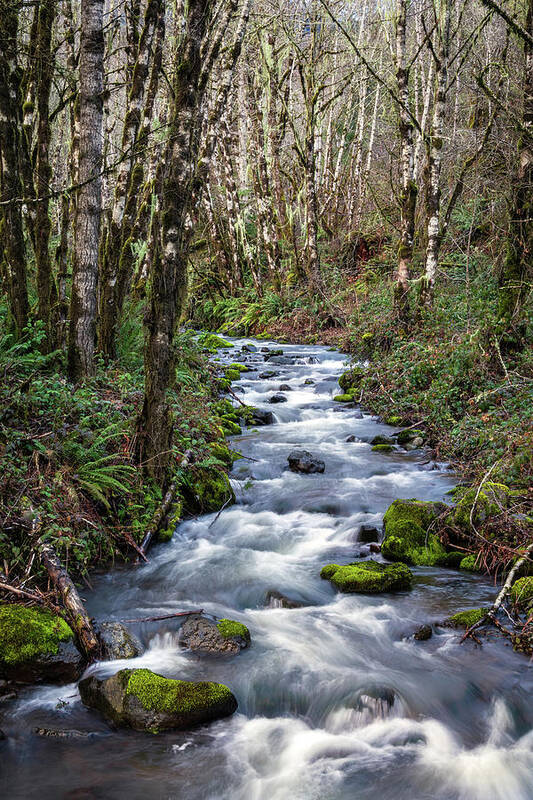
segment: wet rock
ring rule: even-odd
[[[266,371],[259,373],[258,377],[261,379],[268,379],[279,376],[280,372],[270,371]]]
[[[436,502],[425,502],[412,499],[408,500],[398,500],[393,502],[384,515],[384,525],[385,537],[382,544],[382,554],[391,561],[398,561],[409,564],[435,566],[446,556],[446,551],[433,531],[435,522],[448,508],[445,504]]]
[[[369,547],[370,552],[376,554],[381,552],[381,544],[377,543],[371,543]]]
[[[265,358],[266,361],[275,365],[284,366],[293,365],[297,362],[298,358],[297,356],[279,355],[270,355]]]
[[[353,414],[354,418],[359,419],[363,419],[364,417],[364,416],[360,409],[356,409]]]
[[[266,595],[265,606],[272,608],[284,608],[291,609],[304,607],[305,603],[293,600],[280,592],[275,590],[269,590]]]
[[[256,353],[258,350],[257,346],[254,345],[250,343],[246,343],[248,344],[243,345],[241,349],[243,352],[248,353]]]
[[[250,635],[248,629],[241,623],[231,620],[224,619],[216,623],[200,616],[191,616],[180,628],[178,641],[180,645],[193,651],[202,653],[230,655],[238,653],[250,644]]]
[[[394,445],[396,440],[391,437],[381,435],[377,435],[371,440],[370,444],[374,446],[377,445]]]
[[[270,348],[266,347],[261,347],[260,350],[261,353],[268,353],[270,352]]]
[[[425,624],[416,629],[414,633],[414,639],[418,641],[425,641],[431,638],[433,633],[432,628],[430,625]]]
[[[270,357],[275,357],[282,356],[285,352],[281,349],[272,349],[266,348],[267,355],[264,359],[269,361]],[[290,358],[295,358],[298,356],[290,356]]]
[[[314,379],[308,378],[304,380],[304,384],[302,385],[314,385],[315,383]]]
[[[384,717],[389,714],[396,701],[396,694],[394,690],[389,687],[378,685],[366,687],[360,691],[354,705],[355,709],[361,712],[363,711],[370,712],[371,717]]]
[[[281,384],[279,388],[280,393],[281,392],[286,391],[292,391],[292,387],[290,385],[286,384]]]
[[[421,439],[423,444],[425,436],[424,432],[416,429],[410,429],[401,431],[394,436],[399,444],[404,446],[409,443],[414,443],[415,440]]]
[[[24,683],[42,680],[53,682],[70,682],[76,680],[81,673],[84,665],[84,658],[74,644],[74,635],[71,629],[62,618],[45,610],[15,605],[1,605],[0,610],[0,677]]]
[[[319,363],[319,359],[317,357],[313,356],[309,356],[309,357],[305,359],[307,364],[317,364]]]
[[[207,682],[193,682],[169,679],[145,669],[125,669],[104,680],[92,675],[79,682],[80,697],[85,705],[98,711],[109,721],[114,724],[152,733],[174,729],[186,729],[233,714],[237,708],[237,702],[230,689],[222,684]]]
[[[320,574],[323,579],[330,580],[333,585],[342,592],[353,593],[379,593],[409,589],[412,588],[413,575],[409,569],[403,564],[385,565],[373,560],[351,563],[346,565],[330,564],[323,567]]]
[[[353,434],[352,434],[348,436],[345,441],[348,443],[350,443],[360,441],[358,437]]]
[[[273,424],[275,421],[274,415],[269,411],[254,408],[250,416],[250,423],[256,426],[261,426]]]
[[[325,465],[323,461],[313,456],[310,452],[303,450],[293,450],[288,457],[289,469],[294,472],[298,472],[307,474],[316,473],[323,473],[325,469]]]
[[[101,656],[102,660],[127,659],[136,657],[142,654],[143,648],[140,640],[123,625],[118,622],[100,622],[95,627],[101,646]]]
[[[269,398],[268,402],[271,404],[276,404],[283,403],[287,402],[287,398],[284,394],[280,393],[276,393]]]
[[[377,528],[371,525],[363,524],[359,530],[359,541],[363,543],[371,543],[379,541],[380,534]]]

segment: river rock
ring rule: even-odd
[[[293,365],[297,362],[298,356],[281,355],[270,355],[265,357],[265,360],[275,365],[282,366]]]
[[[293,450],[288,457],[289,469],[294,472],[298,472],[307,474],[314,473],[323,473],[325,470],[325,465],[323,461],[315,457],[309,452],[305,450]]]
[[[43,680],[51,682],[71,682],[78,678],[84,666],[84,658],[74,644],[74,635],[71,629],[62,618],[45,610],[17,605],[1,605],[0,610],[0,677],[25,683]]]
[[[358,538],[361,543],[371,543],[378,542],[380,534],[377,528],[371,525],[363,524],[359,530]]]
[[[279,376],[280,372],[270,371],[266,371],[259,373],[258,377],[261,379],[268,379]]]
[[[275,421],[274,415],[270,411],[254,408],[250,416],[250,423],[256,426],[261,426],[273,424]]]
[[[371,440],[370,444],[374,446],[379,445],[395,445],[395,439],[391,437],[381,435],[377,435]]]
[[[95,629],[99,639],[101,647],[101,660],[127,659],[136,657],[142,654],[143,648],[140,640],[123,625],[118,622],[102,622],[96,624]]]
[[[243,352],[250,353],[256,353],[258,350],[257,346],[254,345],[250,343],[246,343],[248,344],[243,345],[241,349]]]
[[[361,440],[356,436],[353,434],[352,434],[348,436],[345,441],[348,443],[351,443],[356,442]]]
[[[302,385],[314,385],[315,383],[314,379],[308,378],[304,380],[304,384]]]
[[[272,404],[276,404],[283,403],[287,402],[287,398],[284,394],[280,393],[276,393],[269,398],[268,402]]]
[[[193,682],[169,679],[145,669],[124,669],[103,680],[93,675],[79,682],[80,697],[85,705],[98,711],[114,725],[130,727],[137,730],[153,733],[173,729],[186,729],[233,714],[237,708],[237,702],[230,689],[222,684],[207,682]]]
[[[250,635],[247,627],[241,623],[231,620],[223,619],[216,623],[200,616],[190,616],[180,629],[178,641],[180,645],[196,652],[211,654],[234,655],[250,645]]]
[[[281,384],[279,388],[280,393],[281,392],[286,391],[292,391],[292,387],[290,385],[286,384]]]
[[[272,608],[281,608],[292,609],[304,607],[305,603],[293,600],[280,592],[275,590],[269,590],[266,595],[266,606]]]
[[[373,560],[368,561],[356,562],[345,565],[331,564],[324,566],[320,574],[323,579],[330,580],[333,585],[342,592],[353,593],[378,593],[408,589],[412,588],[413,574],[404,564],[385,565]]]
[[[374,554],[377,554],[381,552],[381,544],[372,542],[371,544],[370,542],[369,548],[370,552]]]
[[[414,633],[414,639],[418,641],[425,641],[431,638],[433,633],[432,628],[430,625],[425,624],[416,629]]]
[[[393,689],[385,686],[376,685],[364,688],[359,692],[354,705],[356,710],[360,712],[366,712],[373,718],[383,718],[388,716],[396,701],[396,694]]]

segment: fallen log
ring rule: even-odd
[[[46,569],[53,583],[60,595],[71,625],[83,650],[90,661],[96,660],[99,654],[99,643],[87,613],[75,586],[52,546],[47,543],[43,543],[38,546],[42,564]]]
[[[158,621],[170,619],[180,617],[192,615],[202,614],[204,609],[198,609],[189,611],[177,612],[165,615],[148,617],[132,619],[121,620],[122,623],[140,623]]]
[[[146,532],[140,547],[140,554],[146,561],[146,553],[154,537],[159,530],[165,518],[169,512],[174,501],[178,488],[178,481],[173,481],[165,495],[161,504],[155,513],[153,517],[150,525]],[[180,468],[187,467],[189,464],[193,455],[192,450],[187,450],[180,464]]]

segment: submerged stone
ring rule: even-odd
[[[68,682],[76,680],[82,670],[84,663],[83,657],[74,644],[74,634],[68,624],[60,617],[45,610],[17,605],[1,605],[0,610],[0,677],[26,682],[42,680],[56,682]]]
[[[293,600],[277,590],[269,590],[266,595],[266,606],[273,608],[284,608],[291,609],[304,607],[304,602]]]
[[[343,592],[370,593],[378,593],[408,589],[412,588],[413,575],[409,569],[403,564],[386,565],[373,560],[369,560],[345,565],[331,564],[325,566],[321,571],[321,577],[331,581],[336,588]]]
[[[173,729],[186,729],[233,714],[237,708],[237,701],[228,687],[222,684],[207,682],[193,682],[169,679],[145,669],[125,669],[104,680],[92,675],[79,682],[80,697],[85,705],[98,711],[107,719],[114,724],[152,733]]]
[[[414,633],[414,639],[418,641],[424,641],[429,640],[432,636],[433,632],[431,626],[426,624],[419,627]]]

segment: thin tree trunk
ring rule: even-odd
[[[104,0],[84,0],[81,9],[81,31],[79,76],[80,110],[79,179],[81,185],[78,191],[74,240],[74,257],[70,317],[68,360],[68,375],[71,380],[76,381],[93,374],[96,324],[99,239],[101,216],[101,175],[103,144],[103,62],[104,53],[103,16]]]

